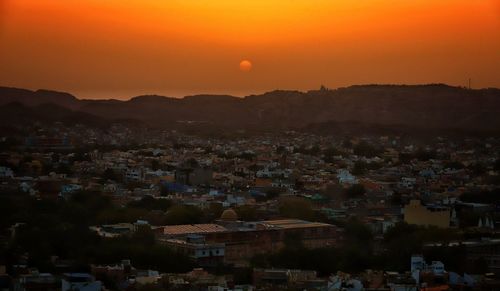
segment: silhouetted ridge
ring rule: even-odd
[[[411,85],[379,85],[371,84],[332,89],[323,88],[306,92],[279,90],[240,98],[227,95],[194,95],[179,99],[153,95],[137,96],[128,101],[106,100],[77,100],[70,94],[45,90],[35,92],[27,90],[11,88],[0,88],[0,104],[16,101],[31,106],[49,102],[64,107],[105,118],[116,119],[138,120],[150,126],[161,127],[174,127],[181,123],[186,124],[204,123],[217,128],[254,128],[266,130],[279,130],[305,127],[310,124],[353,124],[379,125],[383,127],[397,125],[423,129],[447,129],[451,128],[482,131],[500,131],[500,90],[495,88],[473,90],[441,84]]]
[[[140,95],[142,96],[137,96],[130,99],[128,102],[164,102],[173,100],[177,100],[176,98],[163,96],[157,95]]]

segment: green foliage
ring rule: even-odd
[[[465,246],[462,245],[458,246],[450,247],[446,246],[442,246],[431,248],[426,248],[422,251],[427,261],[442,261],[447,268],[452,268],[453,271],[459,273],[466,272],[470,272],[474,274],[478,274],[476,266],[469,266],[465,264],[467,252]],[[479,273],[487,273],[481,270]],[[488,265],[486,263],[483,267]]]
[[[349,149],[353,147],[353,143],[348,139],[347,138],[343,140],[342,143],[342,147],[347,148],[345,149]]]
[[[211,203],[208,208],[203,210],[204,221],[209,222],[211,222],[215,220],[215,219],[219,219],[224,209],[221,203]]]
[[[372,241],[373,235],[370,229],[367,225],[356,219],[351,219],[345,224],[344,229],[344,234],[346,241],[351,244],[356,244],[363,245],[366,247],[368,243]]]
[[[332,146],[328,148],[323,151],[323,154],[326,156],[334,156],[342,154],[342,152],[338,149],[335,147]]]
[[[117,181],[117,182],[122,180],[122,175],[119,175],[121,174],[115,172],[113,169],[109,168],[107,168],[102,174],[102,180],[105,181],[109,180],[113,181]]]
[[[256,208],[248,205],[244,205],[235,209],[236,213],[237,213],[240,220],[245,221],[254,221],[258,219]]]
[[[427,260],[442,260],[449,270],[455,270],[459,272],[467,270],[473,273],[478,271],[477,267],[465,265],[466,252],[463,246],[455,247],[423,248],[425,243],[438,242],[445,243],[460,237],[456,230],[446,230],[430,227],[420,227],[403,223],[398,224],[387,232],[380,246],[380,251],[376,253],[373,244],[373,235],[368,227],[360,221],[352,219],[345,223],[343,234],[344,238],[343,242],[335,247],[328,247],[317,249],[306,249],[297,242],[301,239],[290,237],[282,250],[273,255],[257,255],[251,261],[252,266],[257,267],[298,268],[315,270],[321,275],[328,275],[340,271],[355,273],[370,268],[399,271],[406,271],[409,267],[410,257],[414,254],[424,254]]]
[[[401,206],[403,202],[401,193],[395,192],[394,192],[390,199],[391,205],[397,206]]]
[[[493,169],[496,171],[500,171],[500,159],[498,159],[494,162],[493,167]]]
[[[80,162],[87,161],[87,162],[91,161],[90,155],[87,151],[79,150],[75,152],[71,160],[73,162]]]
[[[267,189],[265,193],[266,193],[266,199],[270,200],[273,199],[277,198],[282,193],[281,189],[277,188],[269,188],[271,189]]]
[[[25,254],[29,254],[29,266],[38,268],[43,272],[51,272],[55,270],[49,258],[54,255],[71,260],[78,266],[84,266],[90,264],[116,263],[123,259],[132,259],[133,264],[140,268],[151,268],[171,272],[184,272],[190,270],[194,265],[188,257],[177,253],[165,246],[155,244],[154,233],[148,227],[140,228],[130,237],[124,237],[116,239],[103,239],[90,230],[89,226],[101,223],[132,222],[140,218],[151,218],[157,212],[141,208],[128,207],[124,208],[115,208],[107,197],[95,192],[80,191],[67,200],[39,200],[33,197],[20,193],[13,195],[0,194],[0,225],[5,228],[19,222],[25,223],[17,228],[15,239],[3,249],[0,248],[0,261],[4,261],[8,265],[14,263],[17,259]],[[146,199],[141,206],[147,208],[152,206]],[[161,214],[159,218],[159,224],[165,217]]]
[[[65,163],[60,163],[57,168],[56,171],[57,173],[64,174],[68,175],[68,176],[72,174],[72,170],[70,165]]]
[[[478,176],[482,175],[486,173],[486,168],[483,163],[477,162],[468,167],[468,168],[474,175]]]
[[[298,233],[287,233],[286,235],[285,233],[284,242],[285,248],[289,250],[299,250],[304,249],[304,246],[302,242],[302,238],[300,234]]]
[[[194,263],[190,259],[184,255],[176,252],[165,246],[154,244],[145,244],[140,240],[124,238],[118,238],[116,239],[104,240],[96,247],[92,247],[86,248],[84,254],[86,258],[91,261],[97,262],[101,264],[113,264],[126,258],[131,260],[135,267],[148,269],[154,268],[162,272],[185,272],[190,270],[194,267]]]
[[[371,258],[360,255],[355,249],[343,248],[335,248],[331,247],[315,249],[307,249],[302,247],[292,248],[286,247],[275,254],[271,255],[264,254],[255,256],[251,261],[251,265],[255,267],[269,267],[282,268],[299,269],[316,270],[319,276],[327,276],[340,270],[348,272],[359,272],[364,270],[369,264]]]
[[[500,204],[500,188],[498,188],[490,191],[486,191],[468,192],[464,193],[460,196],[460,200],[467,202],[483,203],[490,204]]]
[[[250,161],[255,159],[256,155],[253,153],[248,152],[244,152],[237,156],[242,159],[244,159]]]
[[[362,161],[356,161],[352,170],[352,174],[355,175],[362,175],[366,173],[367,171],[367,163],[366,163]]]
[[[148,210],[152,210],[167,211],[172,205],[172,201],[167,199],[157,199],[151,196],[146,196],[141,199],[142,200],[133,201],[128,204],[128,207],[135,208],[145,209]]]
[[[293,218],[307,220],[314,220],[315,214],[309,201],[302,198],[294,197],[285,198],[280,201],[279,210],[281,216],[288,218]]]
[[[303,146],[297,147],[299,148],[294,148],[294,153],[298,153],[306,155],[317,156],[321,153],[321,150],[318,145],[314,145],[309,147],[306,147],[302,145]]]
[[[445,163],[444,164],[444,168],[455,169],[463,169],[465,166],[461,162],[457,161],[449,161]]]
[[[346,197],[351,198],[358,198],[362,196],[366,193],[366,190],[364,186],[360,184],[355,184],[346,189],[345,193]]]
[[[151,161],[151,167],[153,171],[155,171],[161,169],[161,166],[159,161],[155,159],[154,159],[152,160]]]
[[[203,212],[198,208],[193,206],[183,205],[175,205],[170,208],[167,212],[165,218],[165,224],[169,225],[186,224],[193,224],[200,223],[203,217]]]
[[[356,145],[354,146],[353,151],[355,155],[362,156],[369,158],[377,156],[381,151],[365,141],[361,141]]]
[[[480,214],[471,209],[461,209],[457,214],[458,218],[460,222],[460,227],[462,228],[473,227],[477,226],[480,218],[481,218]]]
[[[411,153],[401,152],[400,152],[398,156],[399,162],[402,164],[407,164],[411,162],[411,161],[414,157]]]
[[[104,209],[111,208],[111,201],[109,197],[101,195],[101,193],[97,192],[80,191],[73,194],[70,199],[69,203],[76,203],[80,205],[85,208],[93,214],[95,214],[100,211]]]
[[[424,149],[420,148],[414,153],[414,157],[419,160],[422,161],[427,161],[431,159],[435,159],[436,157],[436,152],[434,151]]]
[[[389,268],[400,271],[407,269],[411,256],[415,254],[423,253],[423,247],[424,243],[438,242],[441,243],[447,243],[460,237],[456,230],[433,227],[424,227],[403,223],[399,223],[388,230],[384,237],[384,243],[386,252],[384,254]]]
[[[339,184],[328,184],[326,188],[322,193],[324,197],[325,197],[329,200],[342,199],[344,195],[344,188]]]
[[[147,221],[152,225],[164,225],[166,215],[160,211],[149,211],[145,209],[135,208],[113,208],[100,212],[96,219],[96,224],[108,224],[124,222],[131,223],[135,222],[138,220],[143,220]]]

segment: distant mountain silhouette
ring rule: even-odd
[[[279,129],[324,128],[330,125],[354,124],[376,126],[403,126],[419,129],[452,129],[474,131],[500,131],[500,89],[484,89],[472,90],[440,84],[427,85],[359,85],[331,90],[315,90],[306,92],[278,90],[259,95],[253,95],[242,98],[224,95],[198,95],[185,97],[181,99],[158,96],[138,96],[127,101],[109,100],[78,100],[71,94],[48,91],[34,91],[0,87],[0,105],[15,101],[30,106],[50,102],[74,110],[108,119],[131,119],[141,121],[151,126],[160,127],[175,127],[181,124],[207,124],[214,127],[235,129],[242,128],[273,130]]]
[[[62,122],[68,125],[82,124],[97,127],[104,127],[109,124],[109,120],[101,117],[79,111],[75,111],[52,103],[46,103],[38,105],[30,106],[25,105],[19,102],[14,102],[3,105],[0,105],[0,123],[3,125],[31,125],[36,122],[48,124],[56,122]]]
[[[18,102],[30,106],[38,105],[46,103],[53,103],[63,107],[74,108],[78,107],[79,100],[74,96],[70,94],[61,92],[39,89],[41,90],[34,91],[23,89],[4,87],[0,87],[0,105],[14,102]]]

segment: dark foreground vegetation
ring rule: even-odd
[[[66,200],[41,200],[22,193],[12,195],[0,194],[0,227],[5,230],[3,234],[7,242],[1,249],[0,262],[8,266],[12,266],[26,259],[27,266],[35,267],[44,272],[53,272],[55,268],[52,258],[56,256],[71,261],[73,271],[88,271],[90,264],[113,264],[123,259],[131,259],[138,268],[157,269],[162,272],[186,272],[196,266],[190,258],[156,242],[153,232],[148,229],[141,229],[132,235],[113,239],[100,237],[88,228],[93,225],[122,222],[133,222],[139,219],[149,219],[158,225],[208,222],[219,216],[222,210],[216,207],[204,210],[190,206],[176,205],[167,200],[148,197],[130,203],[124,207],[113,206],[109,198],[99,193],[89,192],[78,192]],[[330,221],[312,211],[309,204],[299,200],[288,200],[283,202],[280,211],[283,215],[295,216],[297,218],[321,220],[336,224],[343,229],[342,236],[338,246],[309,250],[299,243],[300,239],[292,237],[287,238],[286,247],[276,254],[260,255],[252,258],[251,267],[278,267],[316,270],[321,275],[328,275],[339,270],[356,273],[368,269],[379,269],[399,271],[407,270],[411,255],[420,253],[431,260],[435,259],[443,261],[449,269],[459,272],[485,273],[485,264],[479,261],[474,264],[465,264],[466,250],[463,246],[426,248],[425,243],[446,243],[455,240],[474,237],[480,237],[482,233],[472,233],[457,229],[441,229],[429,227],[421,227],[400,223],[393,227],[382,237],[375,238],[370,230],[366,225],[355,219],[344,221]],[[249,207],[243,207],[238,210],[243,219],[251,220],[257,218],[256,210]],[[15,237],[7,229],[17,223],[21,223],[15,230]],[[479,197],[488,201],[493,193],[482,193]],[[246,276],[237,276],[237,280],[247,281],[251,279]],[[464,194],[466,200],[471,194]]]

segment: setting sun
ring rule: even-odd
[[[280,88],[307,90],[323,84],[334,87],[363,83],[414,83],[441,82],[462,86],[470,77],[475,85],[484,87],[500,85],[497,75],[500,64],[500,37],[500,5],[498,0],[471,1],[461,0],[413,1],[283,0],[245,0],[155,1],[151,0],[109,1],[85,0],[77,1],[41,0],[5,0],[0,2],[0,78],[6,85],[34,88],[47,87],[74,92],[89,98],[119,98],[153,91],[167,95],[180,96],[197,93],[228,93],[240,95]],[[243,79],[233,71],[235,62],[241,62],[241,55],[250,55],[259,62],[259,72]],[[251,70],[251,64],[241,63],[240,70],[245,71]]]
[[[247,72],[251,70],[252,68],[252,63],[248,60],[242,60],[239,65],[241,71]]]
[[[500,0],[0,0],[0,290],[168,291],[175,290],[346,290],[500,290],[500,15]]]

